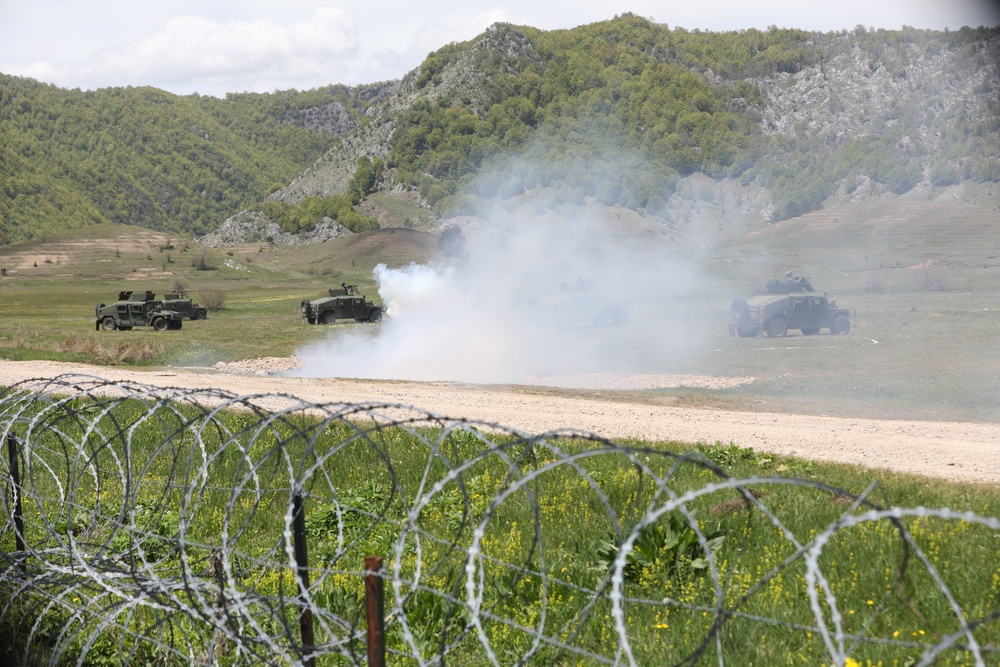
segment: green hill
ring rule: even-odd
[[[978,185],[1000,182],[999,27],[939,32],[913,29],[819,33],[777,28],[716,33],[684,30],[626,14],[611,20],[554,32],[498,23],[473,40],[443,46],[398,82],[226,97],[176,96],[151,88],[113,88],[91,91],[68,90],[0,74],[0,243],[36,238],[53,231],[102,223],[127,224],[191,236],[210,232],[241,210],[252,209],[277,219],[285,231],[307,230],[326,214],[359,231],[376,225],[348,206],[379,194],[383,202],[402,193],[440,216],[478,213],[484,202],[506,200],[531,190],[544,190],[553,204],[620,206],[669,223],[691,215],[678,209],[692,195],[686,179],[702,175],[727,186],[738,208],[767,223],[850,202],[900,197],[931,200],[975,192],[976,201],[995,204],[1000,196]]]
[[[358,122],[369,103],[360,100],[351,89],[339,86],[314,91],[232,95],[223,100],[195,95],[182,97],[151,88],[114,88],[95,91],[64,90],[23,78],[0,75],[0,243],[43,237],[49,232],[101,223],[130,224],[165,232],[201,234],[213,229],[234,212],[262,198],[291,179],[338,140],[335,130],[347,131]],[[304,111],[331,108],[341,111],[340,125],[311,123]]]
[[[687,179],[701,174],[719,183],[736,184],[737,209],[749,210],[763,224],[846,203],[887,198],[946,199],[996,204],[1000,196],[978,185],[1000,181],[1000,107],[994,93],[1000,86],[1000,27],[940,32],[912,29],[818,33],[778,28],[713,33],[672,28],[629,14],[562,32],[499,23],[471,41],[444,46],[406,76],[372,120],[273,197],[292,202],[327,192],[345,192],[354,167],[372,162],[382,170],[369,191],[416,191],[441,215],[468,215],[531,190],[544,190],[551,205],[596,203],[623,207],[670,222],[688,216],[677,196],[691,200]]]

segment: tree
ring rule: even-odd
[[[369,194],[375,191],[383,170],[383,162],[379,157],[374,160],[365,155],[358,157],[356,169],[347,187],[347,193],[352,203],[357,205]]]

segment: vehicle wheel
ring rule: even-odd
[[[101,303],[100,303],[96,306],[95,311],[95,315],[99,315],[101,309],[105,307],[105,304]]]
[[[368,320],[370,322],[376,323],[381,320],[382,314],[380,309],[374,309],[370,314]]]
[[[152,323],[153,328],[157,331],[163,331],[167,329],[170,323],[163,317],[159,317],[154,319]]]
[[[194,312],[192,319],[195,320],[205,320],[207,316],[207,311],[203,309],[199,309]]]
[[[749,328],[737,327],[737,333],[739,337],[745,338],[749,338],[756,337],[759,333],[759,329],[752,327]]]
[[[331,312],[325,312],[319,317],[319,322],[324,325],[333,323],[335,320],[335,315]]]
[[[819,328],[803,328],[801,330],[803,335],[807,336],[811,336],[816,334],[819,332]]]
[[[742,321],[749,316],[749,307],[746,301],[742,299],[735,299],[731,304],[730,314],[732,321],[737,322]]]
[[[114,318],[109,316],[110,317],[105,317],[102,321],[102,328],[107,331],[112,331],[118,328]]]
[[[768,337],[783,337],[787,332],[787,320],[782,316],[776,316],[767,323],[765,331]]]
[[[830,327],[831,333],[838,335],[847,334],[850,330],[850,320],[845,316],[838,316]]]

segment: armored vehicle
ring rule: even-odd
[[[207,309],[195,302],[183,292],[175,291],[164,295],[162,302],[164,309],[174,311],[191,320],[204,320],[207,316]]]
[[[130,291],[121,291],[118,296],[118,302],[109,305],[97,304],[95,311],[95,329],[109,331],[118,329],[129,330],[136,326],[151,326],[158,331],[170,329],[177,330],[181,329],[183,319],[180,313],[164,309],[161,301],[156,301],[153,292],[137,293]]]
[[[348,285],[343,282],[340,288],[332,288],[328,290],[329,296],[314,300],[303,299],[300,304],[301,314],[304,321],[310,324],[330,324],[339,319],[352,319],[356,322],[380,322],[383,312],[382,307],[371,302],[359,293],[356,285]]]
[[[831,334],[846,334],[851,330],[849,317],[853,314],[850,309],[840,308],[824,294],[811,294],[792,293],[788,294],[764,294],[754,296],[746,300],[736,299],[731,304],[730,336],[755,337],[763,330],[768,337],[782,337],[791,329],[798,329],[806,336],[818,334],[821,329],[828,329]]]

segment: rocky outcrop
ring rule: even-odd
[[[309,196],[329,197],[334,194],[343,194],[361,156],[384,159],[388,155],[390,141],[396,128],[396,117],[421,98],[433,102],[441,97],[464,97],[467,109],[481,116],[489,105],[483,71],[479,64],[483,58],[501,59],[501,68],[511,73],[516,72],[518,62],[526,59],[541,65],[542,59],[525,36],[514,27],[506,24],[495,24],[472,42],[470,46],[438,71],[431,73],[421,68],[412,71],[390,89],[379,89],[386,99],[367,110],[370,121],[354,133],[347,136],[287,186],[270,194],[269,199],[295,204]],[[396,186],[391,172],[387,172],[386,179],[379,188],[392,191]]]
[[[321,107],[316,107],[288,112],[278,118],[280,123],[303,127],[326,134],[343,135],[347,134],[355,128],[356,124],[345,107],[340,102],[333,102]]]
[[[311,243],[348,236],[354,233],[331,218],[325,217],[310,231],[297,234],[283,232],[277,223],[262,213],[250,211],[243,211],[229,218],[214,232],[199,239],[200,242],[212,247],[266,242],[282,245],[293,245]]]
[[[997,99],[996,83],[998,78],[996,54],[1000,49],[1000,42],[984,43],[962,49],[950,48],[940,40],[924,43],[904,42],[886,45],[876,54],[864,48],[848,35],[833,39],[840,44],[829,45],[834,55],[793,74],[783,73],[757,81],[769,102],[761,116],[761,129],[768,134],[807,134],[834,143],[864,134],[881,133],[893,127],[904,126],[931,149],[936,148],[945,122],[961,110],[968,122],[982,122],[991,112],[987,104]]]

